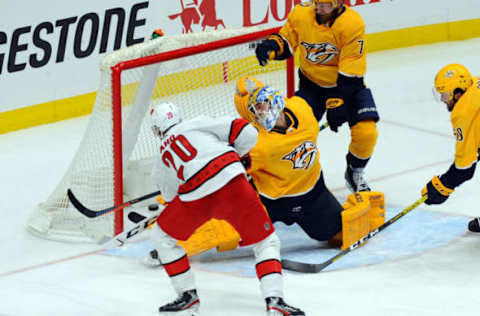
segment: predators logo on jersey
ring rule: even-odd
[[[282,157],[282,160],[287,160],[291,161],[293,165],[293,169],[305,169],[303,170],[309,169],[311,165],[315,162],[315,160],[317,153],[317,149],[314,143],[310,141],[305,141],[300,145],[296,147],[293,151],[286,155]]]
[[[304,75],[321,87],[333,87],[336,83],[339,72],[348,76],[357,77],[364,77],[366,70],[365,29],[365,24],[360,15],[348,6],[343,6],[333,23],[325,24],[319,24],[316,18],[316,12],[314,6],[303,6],[297,5],[290,13],[285,24],[278,33],[288,44],[287,46],[291,53],[299,52],[299,67]]]
[[[339,53],[339,49],[334,45],[330,43],[319,43],[321,44],[315,43],[313,44],[303,41],[300,43],[306,48],[306,54],[305,58],[311,62],[317,64],[323,64],[327,63],[336,57]]]

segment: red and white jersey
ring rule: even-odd
[[[236,176],[246,171],[240,162],[240,157],[248,153],[257,141],[257,130],[244,119],[229,117],[214,118],[205,116],[200,116],[193,119],[184,121],[172,127],[163,138],[160,148],[160,154],[156,160],[152,172],[152,181],[157,185],[165,202],[170,202],[178,194],[180,199],[184,201],[193,201],[206,196],[220,189]]]

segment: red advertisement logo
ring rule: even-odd
[[[168,16],[172,20],[179,18],[183,26],[182,33],[193,33],[192,26],[200,24],[203,32],[207,27],[213,27],[216,31],[219,26],[226,28],[224,23],[222,19],[217,19],[216,4],[216,0],[202,0],[200,4],[198,4],[199,0],[192,0],[189,4],[185,5],[183,0],[179,0],[182,8],[182,12],[175,14]]]

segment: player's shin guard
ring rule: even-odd
[[[190,268],[188,257],[183,248],[177,245],[177,240],[169,236],[157,225],[155,225],[151,232],[151,239],[158,253],[158,256],[171,280],[172,285],[177,293],[177,294],[181,295],[186,291],[195,289],[195,282],[193,273]]]
[[[370,119],[366,121],[361,121],[352,126],[350,130],[351,132],[351,141],[349,147],[349,154],[347,157],[347,163],[354,168],[364,168],[366,165],[369,159],[373,154],[374,148],[375,148],[378,136],[378,132],[376,128],[376,123]]]
[[[364,169],[373,153],[378,136],[378,132],[376,128],[376,123],[372,120],[368,120],[364,121],[360,121],[351,127],[351,140],[348,153],[346,158],[347,162],[347,166],[345,174],[346,183],[351,192],[370,191],[370,187],[364,178],[363,173]]]
[[[256,244],[253,249],[256,261],[256,267],[257,277],[259,278],[261,291],[264,298],[271,297],[283,297],[283,285],[282,270],[280,260],[280,241],[276,233],[272,233],[266,238]]]

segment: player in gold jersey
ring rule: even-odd
[[[323,178],[317,147],[317,139],[319,127],[310,107],[305,100],[299,97],[285,98],[276,90],[251,77],[244,77],[237,82],[237,89],[234,100],[237,111],[241,117],[246,119],[259,130],[257,144],[249,152],[251,161],[247,170],[271,218],[272,222],[281,221],[289,225],[297,222],[311,238],[322,241],[328,240],[342,230],[341,213],[343,209],[341,205],[327,188]]]
[[[345,175],[347,185],[351,191],[371,191],[363,176],[363,171],[373,153],[378,134],[376,124],[379,118],[371,91],[365,86],[363,78],[366,72],[365,29],[365,23],[359,14],[339,0],[313,0],[313,3],[297,5],[289,15],[286,23],[277,34],[273,34],[256,47],[256,56],[261,66],[267,65],[269,59],[282,60],[292,56],[297,50],[299,54],[299,89],[295,94],[305,99],[312,108],[318,122],[325,112],[330,128],[335,132],[345,121],[350,125],[351,140],[346,158],[347,164]]]
[[[441,69],[436,75],[434,83],[434,91],[438,100],[446,104],[447,108],[451,113],[451,121],[454,134],[456,138],[456,147],[454,161],[448,170],[442,176],[434,176],[430,182],[423,188],[422,195],[428,194],[428,199],[424,202],[427,204],[440,204],[446,201],[455,188],[473,177],[475,171],[480,145],[480,77],[472,77],[467,68],[459,64],[449,64]],[[480,233],[480,218],[476,218],[469,222],[468,229],[472,232]]]

